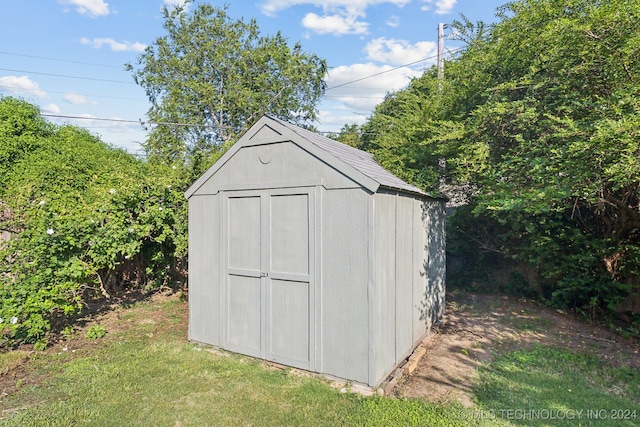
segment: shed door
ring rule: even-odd
[[[314,318],[313,287],[314,231],[313,200],[312,193],[306,189],[294,191],[229,192],[225,198],[226,206],[223,221],[227,249],[224,257],[223,282],[223,344],[230,350],[306,369],[312,369]]]

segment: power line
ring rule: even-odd
[[[438,58],[438,54],[433,56],[427,57],[422,59],[405,64],[386,70],[363,77],[344,83],[328,88],[324,91],[327,91],[349,85],[364,80],[384,74],[404,68],[413,65],[426,61],[430,59]],[[458,48],[448,52],[451,54],[463,49],[465,48]]]
[[[69,78],[96,81],[115,83],[134,84],[134,82],[118,80],[103,79],[97,78],[88,77],[57,74],[31,71],[11,69],[4,68],[0,68],[0,70],[5,71],[42,75],[57,77]]]
[[[103,118],[93,117],[81,116],[63,115],[57,114],[41,113],[40,115],[44,117],[64,118],[71,119],[85,120],[104,121],[112,122],[129,123],[143,124],[145,123],[139,120],[115,119]]]
[[[88,62],[78,61],[62,59],[46,57],[31,55],[15,53],[0,51],[0,54],[30,58],[61,62],[68,63],[87,65],[97,66],[111,68],[115,68],[122,69],[122,66],[118,66],[105,64],[94,63]]]
[[[147,122],[140,120],[117,119],[81,116],[67,115],[44,113],[39,114],[44,117],[61,118],[80,120],[86,120],[110,122],[135,124],[146,125],[155,125],[191,127],[213,128],[243,130],[238,128],[230,126],[224,126],[200,124],[196,124],[172,122]],[[315,131],[316,133],[325,134],[336,134],[341,131]]]
[[[82,96],[112,99],[132,101],[141,102],[148,102],[148,99],[141,99],[122,97],[107,96],[103,95],[91,94],[86,94],[69,91],[57,91],[49,90],[42,88],[35,89],[23,88],[14,86],[0,85],[0,89],[20,90],[26,92],[33,92],[38,90],[49,93],[66,94],[72,93],[77,94]]]
[[[230,126],[224,126],[201,124],[184,123],[174,122],[159,122],[136,120],[106,118],[80,116],[66,115],[45,113],[39,114],[44,117],[62,118],[78,120],[83,120],[100,121],[122,123],[127,123],[145,125],[170,126],[193,127],[231,129],[238,129]]]

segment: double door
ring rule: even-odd
[[[229,350],[305,369],[313,369],[314,317],[314,197],[310,189],[288,189],[233,192],[224,192],[222,225],[223,243],[223,305],[222,310],[223,346]]]

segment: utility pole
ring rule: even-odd
[[[445,25],[442,23],[438,23],[438,49],[437,56],[438,78],[438,82],[439,90],[443,89],[442,88],[442,81],[444,77],[444,31]]]

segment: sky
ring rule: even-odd
[[[161,7],[173,7],[184,0],[2,0],[0,24],[0,95],[19,97],[39,106],[47,119],[55,123],[67,123],[85,128],[100,137],[102,141],[134,153],[139,153],[147,135],[140,122],[144,122],[150,105],[143,89],[135,84],[131,72],[125,70],[124,63],[136,64],[136,60],[146,47],[164,34]],[[227,13],[233,19],[256,20],[262,35],[273,35],[280,31],[292,47],[298,41],[306,52],[324,58],[330,66],[326,79],[328,88],[318,107],[319,119],[315,126],[320,131],[338,131],[346,124],[363,124],[386,94],[406,87],[412,77],[418,76],[436,63],[439,23],[448,24],[464,15],[471,21],[496,22],[495,11],[505,0],[208,0],[210,4],[220,7],[228,6]],[[450,57],[462,45],[445,39],[445,58]],[[204,0],[197,0],[188,7],[193,7]]]

